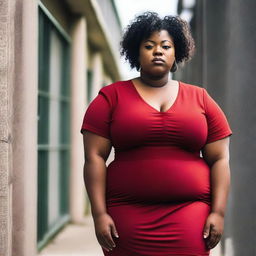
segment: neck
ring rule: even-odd
[[[166,85],[168,83],[169,79],[169,75],[167,74],[163,76],[159,77],[147,76],[149,75],[142,73],[144,72],[141,72],[140,77],[141,82],[145,84],[146,85],[153,87],[162,87]]]

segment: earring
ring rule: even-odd
[[[176,60],[175,60],[172,67],[171,67],[170,71],[174,73],[175,72],[178,70],[178,66]]]

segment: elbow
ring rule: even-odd
[[[206,161],[209,166],[210,167],[211,167],[217,163],[221,163],[219,162],[229,165],[229,156],[224,156],[214,159],[208,160]]]
[[[97,163],[100,161],[100,162],[104,161],[105,163],[105,161],[104,157],[98,154],[91,154],[87,153],[87,155],[85,152],[84,159],[84,165],[88,164]]]
[[[204,152],[203,155],[203,157],[206,162],[210,167],[214,165],[217,162],[229,162],[229,152],[228,150],[224,150],[226,151],[218,152],[213,151],[209,153],[208,151],[208,153]]]

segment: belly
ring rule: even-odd
[[[179,152],[175,151],[169,154],[151,151],[150,155],[142,152],[134,154],[131,151],[128,158],[117,157],[107,168],[107,178],[106,183],[107,187],[106,199],[108,204],[129,203],[165,203],[196,200],[210,201],[210,169],[203,159],[195,156],[188,152]]]

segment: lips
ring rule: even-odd
[[[159,58],[155,58],[151,61],[157,64],[161,64],[165,62],[163,59]]]

